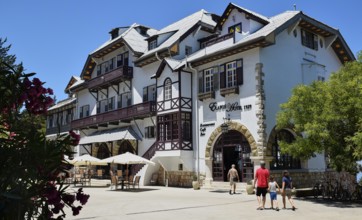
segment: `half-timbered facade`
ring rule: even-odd
[[[269,18],[230,3],[220,17],[202,10],[158,30],[136,24],[129,27],[114,28],[110,33],[112,38],[89,55],[78,81],[71,81],[65,89],[76,96],[75,117],[71,124],[71,128],[80,131],[81,137],[79,154],[88,153],[101,159],[128,151],[147,158],[155,162],[156,166],[133,166],[132,172],[142,175],[142,182],[147,185],[153,173],[159,172],[159,183],[178,186],[190,186],[192,178],[195,174],[207,185],[212,185],[212,181],[227,181],[227,171],[232,164],[236,164],[243,183],[251,179],[261,160],[266,160],[271,170],[289,169],[299,172],[320,170],[327,168],[323,155],[304,161],[281,154],[278,145],[278,138],[293,141],[296,134],[289,128],[275,130],[275,116],[281,103],[287,101],[293,87],[299,84],[308,84],[315,80],[326,80],[331,72],[336,71],[343,63],[355,59],[338,30],[324,24],[298,11],[288,11]]]

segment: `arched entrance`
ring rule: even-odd
[[[251,152],[251,148],[249,143],[247,139],[243,134],[236,130],[231,130],[225,134],[221,134],[215,143],[213,150],[213,164],[212,173],[214,181],[228,181],[227,176],[228,171],[231,167],[232,164],[235,164],[236,168],[238,171],[241,182],[246,182],[253,179],[253,164],[250,158]]]
[[[99,148],[97,152],[97,158],[102,159],[104,159],[110,157],[110,152],[108,148],[107,144],[103,143],[99,145]],[[109,173],[110,169],[110,165],[109,164],[106,166],[97,166],[97,170],[100,169],[101,169],[105,172],[103,172],[106,177]]]

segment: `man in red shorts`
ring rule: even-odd
[[[256,184],[257,188],[256,186],[256,192],[257,198],[259,205],[258,210],[262,210],[265,208],[266,196],[267,191],[268,187],[269,177],[269,170],[265,168],[265,162],[261,160],[260,165],[261,167],[257,169],[255,176],[254,183],[254,189]],[[262,202],[260,196],[262,196]]]

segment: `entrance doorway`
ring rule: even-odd
[[[107,145],[105,143],[101,143],[103,144],[100,144],[97,154],[97,158],[102,159],[104,159],[110,157],[110,152]],[[106,166],[97,166],[96,169],[99,170],[104,170],[102,171],[103,175],[103,178],[107,178],[109,174],[110,169],[110,165],[109,164]]]
[[[246,182],[253,179],[253,165],[250,159],[250,154],[251,150],[250,145],[244,135],[239,132],[235,130],[230,130],[229,132],[220,136],[216,142],[214,147],[213,154],[213,181],[228,181],[227,176],[228,171],[231,167],[232,164],[234,164],[238,172],[241,182]]]

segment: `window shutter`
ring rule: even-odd
[[[215,66],[213,69],[213,91],[215,91],[219,89],[219,70],[218,66]]]
[[[243,83],[243,61],[241,58],[240,60],[236,60],[236,71],[237,83],[238,85],[242,85]]]
[[[149,127],[146,127],[145,130],[145,137],[148,138],[149,138]]]
[[[148,93],[147,88],[148,87],[144,87],[143,90],[143,102],[147,102],[148,100],[148,96],[147,91]]]
[[[219,68],[220,76],[220,88],[223,89],[221,88],[226,88],[226,77],[225,68],[225,64],[221,65],[220,66],[220,70]]]
[[[304,30],[301,30],[301,35],[302,45],[306,45],[306,34]]]
[[[150,137],[153,138],[155,137],[155,126],[151,126],[153,127],[149,127],[151,128],[150,133]]]
[[[125,54],[124,52],[124,66],[129,66],[129,56],[127,55],[129,55],[127,51]]]
[[[314,46],[313,44],[314,47],[312,47],[316,50],[318,50],[318,36],[313,34],[313,42]]]
[[[203,93],[204,92],[203,85],[203,71],[200,71],[199,74],[199,93]]]

